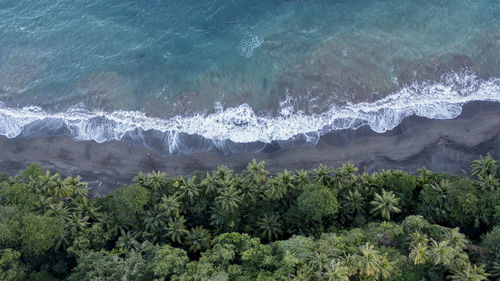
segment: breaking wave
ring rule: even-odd
[[[459,115],[464,104],[471,101],[481,101],[500,102],[500,78],[492,78],[484,81],[471,73],[452,73],[442,77],[440,82],[429,82],[413,83],[386,97],[375,102],[350,104],[342,106],[331,105],[330,109],[320,114],[307,114],[294,108],[289,98],[282,103],[278,116],[258,116],[248,104],[224,109],[220,107],[214,113],[164,119],[148,117],[144,113],[129,111],[118,111],[111,113],[93,112],[78,108],[71,108],[65,112],[49,113],[38,107],[11,108],[0,106],[0,134],[11,138],[19,136],[33,137],[68,134],[77,140],[93,140],[100,143],[115,140],[119,140],[153,149],[163,153],[182,154],[205,151],[215,151],[226,155],[238,152],[260,152],[274,145],[280,147],[304,145],[315,145],[321,136],[334,130],[355,129],[366,125],[376,132],[381,133],[394,128],[406,117],[413,115],[435,119],[452,119]]]

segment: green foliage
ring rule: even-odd
[[[339,207],[336,196],[331,190],[322,185],[306,185],[303,192],[298,198],[297,201],[298,208],[304,217],[305,220],[313,220],[318,221],[322,219],[323,217],[335,214]]]
[[[489,155],[485,156],[484,158],[481,154],[480,159],[474,161],[472,165],[471,164],[472,171],[472,175],[479,177],[484,177],[488,175],[496,175],[496,174],[498,170],[498,162]]]
[[[19,235],[21,227],[20,216],[19,209],[13,206],[0,206],[0,246],[2,249],[11,248],[15,248],[19,246]]]
[[[187,243],[190,247],[190,251],[194,252],[198,252],[206,249],[209,247],[211,240],[211,235],[209,231],[200,226],[198,226],[190,230],[187,239]]]
[[[26,271],[26,267],[22,263],[20,259],[21,254],[17,251],[10,249],[0,250],[0,280],[9,281],[18,281],[25,280]]]
[[[37,272],[32,272],[29,277],[29,281],[59,281],[61,280],[50,273],[44,270],[43,271]]]
[[[50,249],[55,245],[56,241],[64,235],[64,226],[61,221],[55,218],[27,213],[21,217],[21,225],[19,231],[19,238],[21,242],[21,251],[26,255],[38,255],[42,254]]]
[[[136,185],[129,185],[121,188],[115,191],[115,193],[111,195],[112,200],[108,211],[116,220],[119,225],[126,225],[132,221],[145,213],[145,209],[146,205],[150,202],[151,196],[150,191],[142,186]]]
[[[0,280],[234,280],[238,281],[251,280],[273,281],[298,280],[481,280],[500,278],[500,229],[499,224],[500,211],[499,164],[492,157],[488,156],[475,161],[472,166],[473,177],[453,176],[421,169],[417,176],[396,170],[361,175],[353,164],[347,164],[335,169],[322,165],[312,171],[283,172],[272,175],[266,170],[263,162],[252,161],[240,175],[224,166],[210,173],[199,172],[189,177],[171,177],[159,171],[139,175],[133,179],[135,184],[124,186],[107,197],[87,198],[86,184],[78,177],[64,177],[46,171],[38,164],[31,164],[16,177],[3,176],[0,180]]]
[[[416,177],[410,174],[400,171],[395,170],[391,171],[383,171],[379,174],[377,176],[375,183],[376,186],[384,190],[388,190],[394,193],[399,200],[402,205],[406,207],[403,211],[403,216],[411,214],[416,207],[416,201],[414,197],[414,192],[417,186],[417,181]]]
[[[445,207],[449,212],[449,217],[452,222],[456,225],[464,227],[469,227],[474,225],[475,221],[479,212],[479,198],[477,194],[477,190],[474,186],[472,181],[468,179],[462,178],[453,182],[453,188],[449,192],[449,199],[445,202]]]
[[[132,280],[143,281],[152,280],[153,273],[151,270],[149,265],[140,252],[133,251],[121,257],[119,254],[114,252],[100,251],[99,252],[91,251],[84,255],[78,259],[78,264],[73,271],[67,280],[74,281],[79,281],[106,280],[113,281]]]
[[[260,234],[260,236],[268,241],[272,241],[277,239],[282,232],[281,227],[282,229],[282,226],[279,217],[275,215],[271,215],[265,214],[264,216],[260,217],[258,221],[257,222],[258,231]]]
[[[496,226],[498,227],[495,227],[489,232],[483,236],[482,240],[481,245],[490,258],[492,258],[498,261],[500,261],[500,226]]]
[[[374,201],[369,202],[372,206],[370,213],[376,217],[380,217],[386,220],[391,220],[391,214],[401,212],[401,209],[399,207],[399,203],[400,199],[395,196],[391,191],[387,192],[384,190],[382,190],[382,195],[375,193]]]
[[[154,255],[151,261],[152,261],[151,267],[152,271],[157,278],[163,278],[164,280],[168,280],[174,276],[178,276],[182,274],[186,271],[186,267],[189,260],[187,254],[184,250],[167,245],[162,245],[164,246],[159,247],[154,251]]]
[[[117,190],[113,195],[113,199],[114,203],[113,207],[116,208],[116,213],[130,214],[134,215],[138,214],[142,214],[144,212],[144,208],[148,203],[150,199],[150,192],[146,189],[140,186],[136,185],[128,185]]]
[[[482,237],[481,245],[487,257],[487,268],[490,269],[491,275],[495,277],[500,278],[500,226],[496,226],[489,232]]]
[[[185,225],[186,220],[182,217],[174,217],[173,219],[171,218],[168,223],[167,227],[165,227],[166,234],[167,236],[172,242],[180,244],[184,238],[189,232],[186,228]]]
[[[31,163],[30,165],[25,168],[25,169],[20,171],[20,175],[22,179],[26,182],[32,181],[37,179],[45,174],[45,172],[41,164],[37,163]]]
[[[14,184],[5,184],[0,190],[1,193],[0,198],[2,198],[3,204],[8,205],[15,205],[20,209],[28,211],[32,210],[36,207],[37,201],[37,196],[30,192],[29,188],[25,184],[18,183]]]
[[[490,275],[486,273],[483,267],[475,265],[467,264],[461,268],[454,268],[450,277],[450,280],[455,281],[477,281],[488,280],[488,276]]]

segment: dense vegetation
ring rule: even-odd
[[[168,177],[165,173],[139,174],[130,185],[122,187],[107,197],[87,198],[86,184],[79,177],[62,179],[60,175],[44,171],[39,164],[31,164],[16,177],[0,176],[0,280],[256,280],[447,280],[494,280],[500,276],[500,164],[489,156],[473,162],[471,176],[454,176],[422,169],[415,175],[396,170],[361,175],[350,163],[336,170],[322,166],[312,171],[283,172],[272,176],[264,168],[264,163],[251,162],[242,174],[236,175],[224,165],[212,173],[198,172],[189,177]]]

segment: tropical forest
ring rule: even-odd
[[[138,175],[127,185],[106,196],[90,198],[85,181],[78,176],[66,177],[44,170],[40,164],[31,164],[14,177],[4,174],[0,177],[0,280],[74,281],[101,280],[249,281],[368,280],[403,280],[407,281],[438,280],[466,281],[497,280],[500,276],[500,162],[489,155],[472,162],[469,170],[460,175],[433,172],[423,168],[409,173],[398,170],[383,170],[373,173],[363,173],[350,163],[334,169],[323,165],[313,170],[283,171],[274,175],[266,171],[264,162],[253,161],[239,174],[222,165],[213,171],[197,171],[188,176],[172,176],[160,171]]]

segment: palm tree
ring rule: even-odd
[[[164,195],[161,199],[161,201],[158,206],[162,209],[166,217],[177,216],[179,215],[181,207],[181,204],[176,196],[168,196]]]
[[[468,241],[465,236],[465,235],[459,232],[459,228],[458,227],[452,229],[445,232],[444,237],[443,237],[445,241],[448,241],[449,245],[457,250],[461,251],[461,250],[465,249],[466,245]]]
[[[428,183],[429,181],[429,179],[432,174],[432,172],[425,167],[424,167],[420,169],[417,169],[418,175],[417,181],[420,185],[421,186]]]
[[[313,274],[313,270],[312,269],[309,265],[305,264],[303,264],[294,274],[290,273],[284,278],[283,279],[283,280],[290,281],[310,281]]]
[[[381,169],[383,170],[379,171],[378,176],[383,178],[387,178],[391,177],[394,173],[398,173],[403,171],[391,170]]]
[[[379,275],[381,268],[380,269],[381,263],[381,257],[378,251],[374,249],[374,245],[371,245],[367,242],[363,247],[362,245],[360,249],[361,255],[357,255],[358,266],[360,274],[369,277],[371,276],[376,277]]]
[[[452,268],[461,268],[466,266],[469,262],[469,258],[467,254],[467,253],[462,250],[457,249],[453,249],[451,253],[450,259],[451,261],[449,266],[447,267]]]
[[[70,246],[72,242],[70,238],[71,234],[69,230],[67,229],[65,229],[63,235],[59,236],[56,241],[54,247],[54,249],[56,252],[60,250],[66,250],[68,246]]]
[[[472,165],[471,164],[472,170],[472,174],[473,176],[482,177],[489,175],[495,175],[496,173],[498,163],[491,157],[491,155],[488,155],[484,158],[481,154],[480,159],[474,161]]]
[[[170,219],[166,228],[165,227],[167,237],[172,241],[176,243],[181,244],[184,237],[189,234],[189,232],[186,228],[185,226],[186,220],[182,217],[175,217]]]
[[[207,195],[214,196],[217,194],[220,182],[219,181],[216,177],[217,176],[210,176],[210,175],[207,171],[206,176],[201,182],[201,186],[205,187],[205,194]]]
[[[187,243],[190,247],[190,251],[195,252],[199,252],[203,250],[208,248],[210,246],[211,236],[210,232],[202,227],[197,225],[194,229],[193,227],[187,237]]]
[[[496,277],[498,279],[500,279],[500,262],[496,261],[494,261],[490,263],[488,269],[490,270],[487,272],[491,273],[491,276]]]
[[[341,262],[334,259],[325,267],[326,271],[321,275],[323,276],[324,280],[333,281],[349,281],[349,269]]]
[[[218,232],[233,232],[237,230],[239,222],[239,216],[235,213],[228,213],[227,211],[223,210],[219,207],[211,207],[211,215],[209,220],[210,224],[216,228]]]
[[[65,206],[63,201],[58,201],[60,202],[50,204],[48,208],[47,214],[50,216],[54,217],[61,220],[61,221],[66,222],[69,218],[69,209]]]
[[[67,180],[63,181],[59,178],[58,180],[54,182],[54,187],[52,199],[55,200],[55,196],[62,199],[68,197],[72,195],[75,188],[72,184],[72,181],[68,181],[71,183],[67,184],[66,185],[66,181]]]
[[[409,258],[413,261],[415,265],[421,264],[425,264],[427,262],[428,258],[428,246],[425,244],[421,243],[417,243],[416,246],[412,246],[412,249],[409,255]]]
[[[263,183],[266,181],[268,173],[264,168],[265,164],[264,161],[257,163],[255,159],[253,159],[251,163],[249,163],[245,171],[247,175],[247,179],[251,182],[258,185]]]
[[[238,177],[233,180],[233,185],[238,189],[241,191],[241,196],[242,202],[246,205],[253,203],[257,200],[257,196],[259,192],[256,185],[245,181]]]
[[[282,232],[281,228],[282,226],[279,220],[280,218],[274,214],[270,215],[266,214],[260,218],[259,219],[256,224],[261,237],[267,239],[267,241],[272,241],[278,239],[279,236]]]
[[[234,186],[230,186],[225,188],[220,192],[220,195],[215,198],[216,203],[222,210],[226,212],[231,213],[235,212],[239,207],[239,205],[241,202],[241,198],[240,194],[241,192],[233,187]]]
[[[227,167],[228,166],[222,165],[220,166],[219,166],[215,173],[216,179],[217,179],[224,182],[230,181],[232,177],[233,173],[234,172]]]
[[[155,204],[150,210],[146,211],[146,213],[144,217],[143,216],[144,227],[146,231],[152,234],[152,238],[159,236],[159,234],[164,227],[165,225],[165,212],[158,206],[160,205]]]
[[[338,188],[345,188],[357,179],[356,174],[358,172],[358,168],[353,165],[352,163],[347,163],[349,164],[345,164],[341,167],[335,170],[334,175],[334,181]]]
[[[130,251],[133,247],[133,245],[137,243],[137,234],[130,231],[126,231],[128,232],[123,233],[118,239],[116,243],[116,248],[122,249],[128,251]]]
[[[326,166],[321,164],[320,164],[318,168],[313,170],[313,179],[316,184],[320,184],[325,186],[329,186],[331,184],[332,178],[331,174],[332,170]]]
[[[353,276],[357,274],[359,267],[358,261],[358,257],[357,255],[347,254],[345,256],[341,257],[341,259],[343,263],[348,269],[348,274],[349,276]]]
[[[60,181],[60,174],[57,173],[53,175],[51,175],[50,171],[46,171],[45,175],[43,175],[39,176],[40,181],[36,183],[36,190],[39,191],[47,196],[51,196],[52,198],[53,192],[52,188],[53,190],[55,183],[55,182]]]
[[[410,236],[410,245],[412,248],[417,247],[418,244],[422,244],[427,245],[429,241],[429,240],[426,234],[423,234],[417,231],[418,232],[411,233]]]
[[[468,263],[462,268],[453,268],[451,269],[452,273],[449,277],[451,281],[479,281],[488,280],[488,275],[482,266],[478,267],[476,266],[478,265],[472,265]]]
[[[389,260],[388,258],[388,254],[386,253],[382,258],[380,261],[380,270],[379,277],[380,275],[385,279],[386,279],[390,277],[394,271],[394,266],[395,262]]]
[[[494,175],[488,174],[489,175],[479,176],[478,177],[478,184],[482,191],[493,191],[497,190],[500,186],[500,182]]]
[[[142,173],[144,172],[140,171],[137,176],[136,175],[133,179],[133,182],[143,187],[147,187],[147,177]]]
[[[398,213],[402,211],[399,207],[399,203],[400,199],[395,196],[392,191],[387,192],[384,190],[382,190],[382,196],[375,192],[375,199],[369,203],[374,207],[370,211],[371,215],[378,216],[386,220],[391,220],[391,213]]]
[[[184,198],[190,201],[192,201],[195,197],[199,195],[199,191],[198,187],[196,183],[196,176],[194,176],[186,180],[185,178],[181,177],[181,183],[179,187],[179,192],[180,192],[179,196],[180,198]]]
[[[73,198],[78,199],[82,197],[87,197],[88,191],[88,189],[84,187],[78,187],[74,189],[73,194]]]
[[[297,170],[295,174],[292,178],[295,186],[296,187],[300,189],[309,182],[309,179],[310,175],[309,171],[304,170],[300,169],[302,170]]]
[[[447,241],[436,242],[435,240],[431,240],[431,246],[429,252],[429,258],[434,264],[435,265],[443,264],[444,265],[450,265],[452,261],[452,258],[454,250],[449,246],[449,242]]]
[[[116,237],[119,235],[122,235],[127,232],[132,228],[132,226],[131,222],[127,221],[125,221],[125,222],[121,220],[114,214],[105,213],[105,215],[102,220],[102,224],[105,230],[113,236]]]
[[[88,223],[89,217],[87,216],[83,216],[82,214],[78,213],[72,213],[69,218],[69,219],[68,223],[70,232],[74,235],[77,235],[77,233],[82,232],[88,228],[89,226],[89,221]]]
[[[452,188],[451,184],[449,180],[443,179],[438,183],[434,182],[428,185],[434,192],[435,196],[439,202],[444,202],[448,194],[450,189]]]
[[[342,209],[345,213],[352,215],[361,214],[364,212],[364,206],[365,204],[363,196],[358,190],[353,190],[355,191],[349,190],[347,194],[343,196],[344,202]]]
[[[326,253],[321,252],[319,253],[315,251],[309,263],[309,265],[313,267],[316,272],[321,273],[328,264],[329,262],[329,258],[326,254]]]
[[[280,181],[276,178],[275,179],[274,177],[269,179],[265,187],[264,194],[267,199],[274,201],[279,200],[283,198],[287,192],[287,187]]]
[[[420,194],[420,197],[424,204],[420,204],[420,210],[426,218],[428,218],[435,222],[441,222],[445,221],[448,216],[447,209],[445,203],[449,193],[452,187],[450,181],[442,179],[439,183],[435,182],[429,183],[424,185],[422,190]]]
[[[364,173],[358,176],[357,179],[357,184],[358,188],[362,194],[369,194],[372,190],[377,189],[377,191],[380,187],[380,181],[379,174],[375,172],[371,174],[367,173]]]
[[[37,210],[38,210],[42,213],[44,213],[48,211],[52,202],[53,201],[49,198],[41,194],[38,195],[38,199],[35,203],[35,206]]]
[[[77,212],[80,212],[83,216],[87,216],[94,221],[100,221],[102,217],[102,215],[99,211],[101,206],[97,207],[93,206],[93,201],[89,201],[88,202],[87,197],[80,197],[80,199],[78,199],[74,202],[74,206],[73,210]]]
[[[148,175],[145,181],[146,187],[147,187],[154,191],[157,191],[161,189],[166,186],[168,177],[167,178],[167,174],[160,171],[153,171],[152,173]]]
[[[277,174],[277,180],[281,182],[288,190],[295,190],[296,187],[294,183],[293,177],[288,170],[285,169],[284,171]]]
[[[69,177],[65,178],[63,182],[66,185],[70,186],[73,190],[87,187],[88,183],[84,182],[81,182],[81,177],[79,176],[75,177],[77,178]]]

